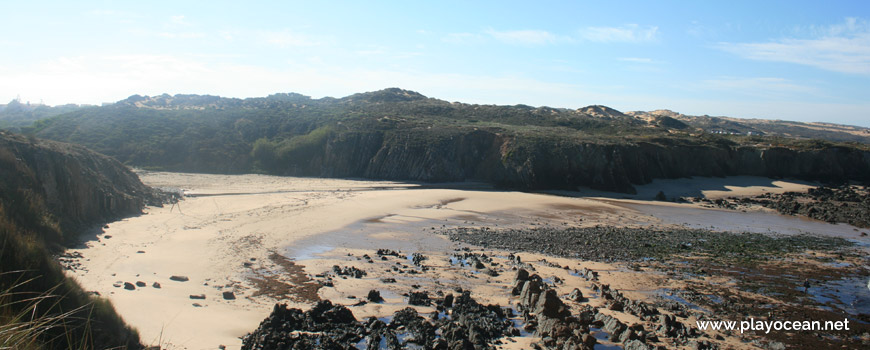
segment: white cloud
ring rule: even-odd
[[[725,42],[719,43],[716,47],[744,58],[765,61],[791,63],[805,65],[831,71],[854,74],[870,74],[870,23],[852,18],[846,20],[845,23],[826,27],[813,28],[814,38],[784,38],[776,41],[757,43],[731,43]]]
[[[648,42],[657,40],[658,34],[658,26],[641,26],[637,24],[628,24],[618,27],[588,27],[581,30],[579,34],[580,38],[587,41],[609,43],[613,42],[632,43]]]
[[[701,82],[700,87],[708,89],[734,92],[761,97],[770,97],[791,95],[797,93],[813,94],[818,93],[818,89],[813,87],[799,84],[787,79],[772,77],[722,77],[717,79],[709,79]]]
[[[192,26],[190,25],[192,24],[185,20],[185,16],[183,15],[174,15],[176,16],[171,16],[171,21],[173,24],[185,26]]]
[[[470,44],[477,43],[483,40],[480,35],[471,33],[462,33],[450,33],[443,37],[441,40],[448,43],[455,44]]]
[[[166,38],[175,39],[197,39],[206,37],[206,33],[196,32],[160,32],[156,35]]]
[[[260,31],[257,35],[261,41],[272,46],[283,48],[290,47],[306,47],[323,45],[325,39],[316,37],[302,33],[295,32],[288,30],[284,30],[280,31]]]
[[[651,63],[655,62],[653,60],[649,58],[633,57],[622,57],[616,59],[623,62],[640,63]]]
[[[498,31],[489,28],[485,33],[500,41],[508,44],[529,45],[539,45],[552,44],[561,39],[549,32],[542,30],[520,30]]]

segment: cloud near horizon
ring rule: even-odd
[[[553,44],[560,40],[560,38],[550,32],[542,30],[520,30],[498,31],[491,29],[485,31],[487,34],[500,41],[508,44],[531,45],[538,45]]]
[[[815,67],[820,69],[850,74],[870,75],[870,22],[849,17],[843,24],[814,28],[815,38],[783,38],[775,41],[742,43],[720,42],[714,47],[747,59],[775,62],[791,63]]]
[[[619,27],[588,27],[580,30],[579,37],[586,41],[605,43],[634,43],[651,42],[658,39],[659,31],[658,26],[641,26],[637,24],[627,24]]]

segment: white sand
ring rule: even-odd
[[[86,288],[109,298],[127,322],[138,329],[144,342],[170,349],[216,349],[220,344],[238,350],[243,335],[253,330],[270,312],[277,299],[267,296],[252,297],[257,290],[249,279],[255,271],[280,275],[282,269],[268,258],[273,251],[299,261],[309,276],[328,271],[333,264],[357,266],[371,272],[365,279],[337,280],[334,288],[320,288],[320,296],[345,305],[353,304],[371,288],[382,290],[388,302],[351,308],[358,319],[370,315],[385,316],[406,305],[401,296],[413,282],[429,290],[461,288],[472,289],[477,300],[507,305],[512,276],[484,277],[448,265],[447,256],[455,245],[431,233],[432,228],[459,226],[525,227],[535,225],[588,226],[599,224],[620,225],[659,223],[659,219],[623,204],[632,200],[597,200],[528,193],[454,189],[415,189],[416,185],[390,182],[243,175],[237,176],[142,172],[139,177],[150,186],[181,189],[190,196],[174,206],[146,209],[148,214],[111,223],[104,234],[80,247],[82,270],[70,272]],[[709,197],[743,195],[801,189],[805,184],[754,178],[729,178],[727,187],[721,179],[697,178],[686,180],[657,181],[639,189],[638,200],[664,190],[670,197],[700,192]],[[378,279],[391,274],[381,262],[371,265],[353,259],[382,246],[423,252],[432,259],[426,264],[441,267],[429,275],[405,279],[394,285],[382,285]],[[666,287],[669,282],[660,275],[635,273],[615,266],[565,259],[546,258],[573,267],[600,270],[602,281],[626,292],[631,298],[649,298],[649,290]],[[588,294],[590,284],[566,271],[538,264],[539,270],[566,279],[562,294],[576,287]],[[112,286],[117,282],[145,282],[148,286],[131,291]],[[234,291],[237,300],[222,299],[222,291]],[[521,348],[528,345],[529,339],[524,337],[510,347]],[[172,274],[190,277],[187,282],[170,281]],[[526,262],[545,257],[523,253]],[[191,300],[190,295],[205,294],[206,300]],[[284,299],[299,308],[308,305]],[[156,281],[162,288],[150,287]]]
[[[86,247],[73,250],[84,254],[83,269],[71,273],[86,289],[96,291],[110,299],[124,319],[139,330],[144,342],[174,349],[214,349],[223,344],[231,349],[240,347],[240,337],[254,329],[271,311],[275,300],[265,296],[252,298],[252,285],[246,278],[251,270],[243,265],[254,257],[253,268],[278,269],[267,258],[271,251],[281,252],[306,237],[336,231],[358,222],[387,216],[382,222],[406,225],[416,222],[457,218],[446,223],[461,224],[485,218],[495,224],[517,225],[538,220],[560,221],[547,217],[567,216],[562,221],[572,221],[585,210],[588,222],[601,222],[618,215],[630,215],[629,211],[606,204],[587,200],[517,192],[498,192],[428,189],[406,190],[371,190],[376,187],[409,185],[385,182],[276,177],[255,175],[234,176],[166,173],[141,173],[142,180],[151,186],[183,188],[189,194],[225,194],[211,196],[189,197],[174,206],[146,209],[148,214],[111,223],[104,236],[86,243]],[[134,283],[142,280],[148,286],[131,291],[112,286],[117,281]],[[374,239],[401,238],[401,232],[384,232]],[[237,300],[223,301],[221,292],[226,290],[235,291]],[[190,277],[188,282],[170,281],[172,274]],[[205,294],[206,300],[191,300],[189,295]],[[162,288],[151,288],[152,282],[159,282]]]

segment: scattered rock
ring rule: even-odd
[[[584,298],[582,293],[578,288],[574,288],[570,294],[568,295],[568,299],[575,302],[582,302]]]
[[[416,292],[411,292],[409,296],[408,303],[411,305],[423,306],[427,306],[431,305],[431,300],[430,300],[427,292],[423,291],[418,292],[414,291]]]
[[[194,294],[188,296],[190,297],[188,298],[193,299],[206,299],[206,296],[203,294],[192,295]]]
[[[367,299],[372,302],[377,303],[383,302],[384,300],[381,296],[380,292],[376,290],[370,290],[367,295]]]
[[[189,278],[186,276],[180,276],[174,275],[170,277],[170,280],[175,281],[184,282],[189,281]]]

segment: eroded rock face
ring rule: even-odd
[[[782,147],[761,147],[702,141],[665,139],[643,142],[614,144],[595,142],[580,142],[557,139],[530,139],[477,130],[472,132],[457,133],[433,140],[428,135],[417,135],[412,131],[402,134],[389,134],[381,132],[350,132],[337,135],[327,141],[322,153],[314,156],[308,164],[299,164],[291,175],[303,175],[333,177],[357,177],[402,180],[443,181],[483,180],[504,187],[534,189],[574,188],[584,186],[604,190],[633,193],[635,184],[646,184],[657,178],[675,178],[691,176],[722,176],[745,175],[776,177],[789,177],[808,180],[833,181],[855,180],[870,181],[870,152],[844,147],[799,150]],[[426,142],[406,142],[420,138]]]
[[[114,159],[88,150],[80,146],[44,140],[32,139],[0,131],[0,174],[6,183],[0,189],[0,194],[12,196],[16,190],[27,189],[37,192],[43,199],[47,208],[58,220],[63,232],[74,232],[86,226],[110,221],[125,216],[139,214],[145,205],[161,205],[165,198],[159,192],[144,185],[135,174]]]
[[[160,193],[142,184],[136,175],[116,160],[78,146],[31,138],[0,131],[0,220],[5,228],[0,230],[0,240],[5,248],[0,250],[0,285],[18,285],[12,294],[27,296],[48,294],[63,296],[52,301],[51,305],[39,310],[47,315],[62,315],[64,326],[49,330],[32,346],[51,348],[49,339],[63,339],[71,344],[88,344],[94,348],[140,348],[138,334],[127,327],[112,310],[105,314],[91,312],[93,304],[89,295],[72,280],[67,279],[51,255],[55,253],[64,245],[76,242],[82,229],[103,224],[121,217],[139,214],[146,204],[160,205],[164,198]],[[0,311],[4,314],[17,315],[27,303],[8,302]],[[119,281],[113,284],[130,292],[146,286],[144,281],[128,282]],[[20,285],[20,281],[35,281]]]

